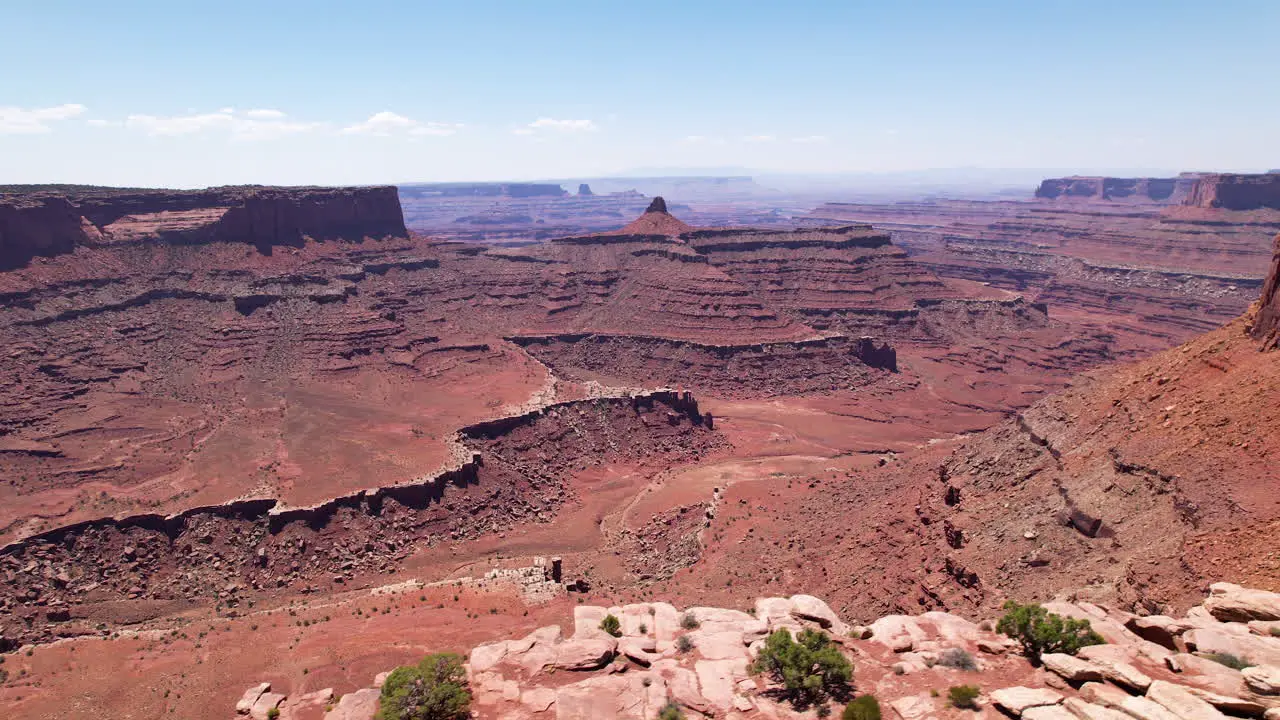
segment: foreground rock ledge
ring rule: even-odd
[[[1191,609],[1185,619],[1161,618],[1146,624],[1130,614],[1090,603],[1046,603],[1053,612],[1089,620],[1108,644],[1085,648],[1077,656],[1046,654],[1038,668],[1017,652],[1017,644],[969,620],[943,612],[882,617],[868,627],[846,625],[821,599],[806,595],[757,599],[753,612],[707,607],[680,609],[663,601],[608,607],[576,606],[571,636],[555,625],[541,628],[524,637],[479,645],[470,652],[467,665],[477,718],[587,720],[624,719],[651,720],[669,703],[680,705],[688,718],[816,718],[816,710],[800,713],[774,699],[768,680],[749,671],[769,632],[810,628],[828,631],[855,667],[856,692],[876,694],[886,718],[910,719],[987,717],[947,706],[947,689],[964,684],[980,687],[979,708],[993,706],[1005,715],[1026,720],[1225,720],[1230,716],[1280,720],[1280,667],[1260,662],[1242,671],[1194,653],[1189,643],[1203,636],[1232,638],[1261,654],[1280,653],[1280,638],[1271,633],[1271,608],[1280,609],[1280,594],[1218,583],[1206,603]],[[345,694],[335,703],[331,688],[284,698],[265,683],[248,688],[234,708],[239,715],[264,716],[269,707],[279,707],[281,718],[323,717],[327,720],[371,720],[376,713],[381,674],[372,687]],[[620,619],[620,637],[608,636],[599,625],[608,614]],[[953,666],[959,650],[968,655],[974,669]],[[1148,639],[1147,627],[1159,627],[1158,643]]]

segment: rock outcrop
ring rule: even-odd
[[[1209,174],[1198,177],[1191,191],[1185,199],[1184,204],[1197,207],[1233,210],[1280,209],[1280,174],[1268,173],[1264,174]]]
[[[1035,192],[1035,197],[1039,199],[1089,200],[1094,201],[1164,203],[1181,202],[1192,193],[1196,180],[1195,175],[1184,175],[1176,178],[1139,178],[1091,177],[1075,176],[1063,178],[1052,178],[1043,180]]]
[[[1280,668],[1258,664],[1240,671],[1181,650],[1189,630],[1175,636],[1175,650],[1156,645],[1124,629],[1132,615],[1088,603],[1055,603],[1051,610],[1087,620],[1107,636],[1107,644],[1083,648],[1078,655],[1046,654],[1039,668],[1019,653],[1017,643],[964,618],[941,612],[879,618],[866,630],[849,629],[824,602],[810,595],[757,599],[754,613],[711,607],[678,608],[665,602],[644,602],[612,607],[574,606],[572,635],[566,636],[559,625],[545,626],[519,639],[500,640],[473,647],[466,662],[475,718],[499,720],[545,716],[589,720],[654,720],[663,708],[673,705],[689,717],[800,719],[814,716],[814,709],[797,710],[783,700],[771,680],[752,669],[768,634],[779,630],[796,633],[806,628],[826,632],[854,666],[857,694],[874,694],[884,711],[904,720],[919,720],[944,712],[937,690],[964,684],[978,686],[977,708],[995,707],[1008,716],[1025,720],[1223,720],[1227,715],[1270,720],[1280,713]],[[1280,636],[1252,635],[1242,622],[1220,622],[1200,608],[1173,622],[1233,637],[1251,637],[1262,647],[1280,649]],[[249,688],[236,706],[237,711],[278,703],[284,718],[294,708],[313,702],[314,693],[286,699],[264,683]],[[332,708],[324,720],[371,720],[377,709],[377,681],[374,686],[342,696],[362,699]],[[616,639],[599,628],[609,614],[620,621]],[[1259,592],[1224,584],[1212,597]]]
[[[1280,235],[1277,235],[1275,243],[1275,253],[1261,291],[1258,310],[1250,331],[1254,338],[1263,340],[1264,346],[1275,347],[1280,333]]]

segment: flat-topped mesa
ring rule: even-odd
[[[1198,178],[1183,204],[1198,207],[1234,210],[1280,209],[1280,174],[1268,173],[1264,174],[1208,174]]]
[[[1095,176],[1074,176],[1062,178],[1050,178],[1043,180],[1035,192],[1036,199],[1098,201],[1171,204],[1183,201],[1191,192],[1196,182],[1195,175],[1185,174],[1175,178],[1122,178]]]
[[[1251,329],[1252,336],[1264,341],[1264,348],[1273,349],[1280,343],[1280,235],[1276,235],[1275,248],[1269,271],[1260,296],[1258,312]]]
[[[0,268],[21,267],[37,256],[52,256],[72,252],[78,246],[105,246],[156,242],[185,245],[218,242],[242,242],[265,248],[300,245],[306,239],[359,241],[367,237],[408,236],[395,187],[348,187],[344,188],[243,186],[213,188],[192,191],[164,190],[83,189],[64,194],[40,192],[0,194]]]

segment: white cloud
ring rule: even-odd
[[[543,117],[536,120],[524,126],[514,129],[513,133],[519,135],[530,135],[540,130],[552,130],[565,133],[588,132],[594,132],[600,129],[591,119],[556,119]]]
[[[280,120],[285,118],[286,114],[281,111],[273,109],[253,109],[245,112],[245,116],[252,119],[265,120]]]
[[[805,136],[792,138],[792,142],[803,144],[819,144],[828,142],[829,140],[828,136],[818,135]]]
[[[87,108],[79,104],[66,104],[47,108],[26,109],[15,107],[0,107],[0,134],[30,134],[47,133],[51,131],[50,122],[66,120],[83,114]]]
[[[428,135],[441,136],[451,135],[464,125],[457,123],[421,122],[390,111],[382,111],[371,116],[365,121],[345,127],[340,131],[344,134],[359,135],[388,136],[403,132],[411,135],[422,136]]]
[[[752,135],[744,137],[743,140],[747,142],[758,143],[772,142],[776,140],[776,136],[762,134],[760,135]]]
[[[323,123],[288,120],[284,112],[272,110],[253,110],[243,113],[236,113],[232,108],[225,108],[216,112],[210,113],[170,116],[158,116],[143,114],[133,114],[128,116],[125,122],[127,127],[144,131],[149,135],[174,137],[211,131],[228,132],[233,140],[264,140],[311,131],[323,127]]]

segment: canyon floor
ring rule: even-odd
[[[442,241],[404,232],[358,242],[264,239],[256,246],[221,238],[240,200],[217,197],[218,212],[188,208],[213,201],[146,198],[130,206],[126,221],[79,200],[98,237],[0,273],[9,356],[20,376],[0,386],[0,465],[8,482],[0,488],[0,636],[8,646],[0,701],[18,717],[223,717],[244,688],[264,680],[295,694],[323,688],[354,692],[375,674],[438,650],[460,650],[568,620],[575,606],[651,601],[750,610],[758,596],[817,594],[850,623],[938,609],[979,617],[1008,598],[1047,599],[1064,590],[1141,613],[1184,612],[1214,579],[1280,590],[1274,434],[1277,367],[1240,316],[1263,288],[1277,213],[1039,203],[975,203],[949,208],[824,207],[793,227],[688,229],[653,205],[637,227],[512,248]],[[556,556],[571,593],[531,568]],[[131,233],[160,226],[185,242],[138,242]],[[1103,520],[1091,536],[1079,518]]]

